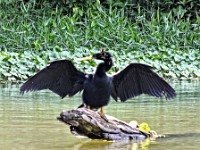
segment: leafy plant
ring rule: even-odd
[[[149,18],[146,12],[139,10],[143,8],[138,7],[138,14],[129,18],[126,14],[126,6],[121,7],[114,5],[107,8],[97,4],[84,10],[84,15],[80,13],[82,8],[73,11],[72,15],[64,15],[62,9],[54,9],[47,7],[40,9],[34,9],[27,5],[21,5],[19,10],[8,5],[1,5],[0,18],[0,82],[18,82],[26,79],[43,67],[50,61],[63,58],[71,59],[75,63],[76,67],[83,71],[92,72],[96,63],[92,61],[88,62],[77,62],[76,58],[90,55],[96,52],[101,48],[104,48],[112,53],[115,59],[115,64],[110,73],[122,69],[131,62],[139,62],[151,65],[155,68],[157,72],[163,76],[170,78],[193,78],[200,77],[200,50],[200,25],[199,27],[200,20],[199,16],[195,21],[186,20],[181,18],[177,19],[174,18],[173,10],[170,10],[169,13],[163,13],[158,9],[152,12]]]

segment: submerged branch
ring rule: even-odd
[[[140,130],[138,126],[132,127],[128,124],[111,116],[106,115],[108,121],[107,121],[101,117],[98,113],[98,112],[84,108],[77,108],[79,109],[75,109],[61,112],[60,116],[57,119],[61,121],[70,126],[71,133],[75,135],[78,135],[85,136],[92,139],[96,139],[115,140],[130,140],[135,142],[139,142],[144,140],[153,136],[151,133],[145,132],[141,130]]]

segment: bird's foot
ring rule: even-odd
[[[110,122],[109,121],[105,114],[100,114],[102,113],[98,112],[101,118],[105,120],[106,122]]]
[[[103,113],[103,108],[101,107],[99,112],[98,112],[101,118],[105,120],[106,122],[110,122],[109,121],[104,112]]]

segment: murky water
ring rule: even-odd
[[[166,138],[161,138],[154,141],[146,141],[140,144],[136,143],[120,142],[108,142],[100,140],[81,139],[74,136],[70,133],[68,126],[56,120],[56,118],[62,110],[76,108],[80,103],[81,105],[80,95],[72,98],[67,98],[61,99],[56,95],[48,91],[29,93],[22,96],[19,93],[19,87],[16,85],[0,85],[0,149],[5,150],[38,150],[42,149],[55,150],[94,150],[117,150],[135,150],[140,149],[165,150],[174,149],[172,150],[194,149],[199,150],[200,146],[200,81],[183,81],[181,82],[177,81],[172,83],[172,86],[177,90],[177,98],[169,101],[148,96],[141,96],[128,101],[124,103],[116,102],[112,99],[110,104],[105,109],[106,113],[125,121],[129,122],[136,119],[139,123],[143,122],[147,122],[153,130],[157,131],[160,134],[165,134]]]

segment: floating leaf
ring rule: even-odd
[[[200,69],[196,70],[194,70],[194,74],[198,77],[200,77]]]

